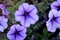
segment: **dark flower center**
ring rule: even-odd
[[[56,17],[53,17],[53,20],[56,20]]]
[[[16,38],[16,35],[20,35],[19,32],[20,31],[15,30],[15,33],[14,34]]]
[[[29,12],[25,12],[23,15],[26,17],[27,15],[28,17]]]
[[[54,21],[57,22],[56,19],[56,17],[53,17],[51,21],[53,25]]]
[[[17,35],[18,35],[22,37],[23,36],[18,33],[24,30],[18,31],[15,29],[15,32],[11,35],[15,35],[15,40]]]
[[[16,36],[21,34],[19,34],[19,31],[15,30],[14,36],[15,34],[15,38],[16,40]]]
[[[60,10],[60,6],[58,6],[57,8],[58,12]]]
[[[60,24],[56,19],[60,17],[53,17],[52,21],[51,19],[52,23],[53,23],[54,20],[55,22]]]
[[[55,17],[53,17],[51,21],[54,22],[52,21],[56,21],[57,18]]]

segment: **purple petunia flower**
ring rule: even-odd
[[[7,21],[8,23],[8,19],[3,16],[0,16],[0,32],[4,32],[4,31],[8,26]]]
[[[60,9],[60,5],[58,1],[56,1],[51,4],[51,9],[55,9],[59,11]]]
[[[46,24],[48,31],[53,32],[55,32],[58,27],[60,30],[60,11],[55,10],[57,9],[52,9],[49,13],[49,19]]]
[[[6,5],[4,4],[0,4],[0,9],[2,10],[2,14],[5,15],[9,15],[9,13],[6,9]]]
[[[28,3],[24,3],[20,5],[18,9],[15,13],[15,19],[16,21],[20,21],[21,25],[27,27],[31,26],[29,25],[31,24],[35,24],[36,22],[36,20],[37,22],[39,18],[37,14],[37,8],[33,5],[29,5]]]
[[[26,37],[26,28],[23,27],[18,24],[16,24],[12,26],[11,27],[8,33],[7,32],[7,37],[11,40],[24,40]]]

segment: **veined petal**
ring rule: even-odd
[[[53,25],[56,25],[51,23],[53,22],[48,22],[47,20],[46,27],[47,25],[47,30],[51,32],[55,32],[56,31],[56,27]]]
[[[20,32],[21,36],[22,34],[26,34],[27,30],[26,28],[24,29]]]
[[[56,24],[58,29],[59,28],[60,30],[60,17],[56,19]]]
[[[24,38],[26,38],[27,34],[26,36],[26,29],[24,29],[24,30],[20,32],[20,35]],[[22,34],[23,34],[23,35],[22,36]]]
[[[33,10],[35,9],[33,8],[37,8],[33,5],[29,5],[28,10],[26,11],[31,12]]]
[[[30,24],[35,24],[37,22],[31,18],[29,18]]]
[[[18,35],[17,35],[15,40],[23,40],[23,37],[21,37]]]
[[[35,22],[39,20],[39,19],[38,15],[34,14],[36,15],[29,14],[31,19],[33,19]],[[32,24],[34,24],[33,22]],[[31,20],[30,19],[30,21],[31,21]]]
[[[37,14],[37,8],[35,8],[31,10],[29,14]]]
[[[1,24],[4,29],[6,29],[8,26],[9,25],[5,22],[1,21]]]
[[[7,18],[3,17],[5,16],[0,16],[0,25],[3,25],[0,27],[3,31],[4,30],[8,27],[7,21]]]
[[[18,9],[20,11],[24,13],[24,9],[22,5],[23,4],[21,4]]]
[[[25,28],[26,27],[20,26],[18,23],[16,27],[17,31],[23,31]],[[17,28],[17,26],[18,26],[18,27]]]
[[[25,22],[24,26],[26,27],[30,27],[30,23],[28,15],[25,20]]]
[[[57,1],[53,2],[51,5],[51,9],[57,9],[57,8],[59,5]]]
[[[25,13],[20,11],[21,10],[18,10],[15,12],[15,16],[23,15]]]
[[[15,16],[15,19],[16,21],[20,21],[21,20],[20,16]],[[19,20],[17,20],[17,19],[18,19]]]
[[[27,12],[29,5],[28,3],[24,3],[22,4],[24,11],[26,11]]]

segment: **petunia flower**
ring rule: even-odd
[[[7,37],[11,40],[24,40],[26,37],[26,28],[23,28],[25,27],[18,25],[20,24],[14,24],[16,25],[12,25],[8,33],[7,32]]]
[[[15,20],[21,23],[22,26],[29,27],[30,25],[31,24],[35,24],[36,22],[36,20],[37,22],[39,18],[37,14],[37,8],[33,5],[29,5],[28,3],[24,3],[20,5],[18,9],[15,13]]]
[[[55,32],[58,27],[60,30],[60,11],[55,10],[57,9],[52,9],[49,13],[48,18],[49,16],[49,19],[46,24],[47,28],[47,30],[51,32]]]
[[[8,18],[3,17],[5,16],[0,16],[0,32],[4,32],[4,31],[8,26],[7,21],[8,23]]]
[[[51,4],[51,9],[55,9],[59,11],[60,9],[60,4],[56,1]]]
[[[6,5],[4,4],[0,4],[0,9],[2,10],[2,14],[5,15],[9,15],[9,13],[6,8]]]

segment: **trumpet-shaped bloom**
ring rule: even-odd
[[[15,13],[15,20],[20,22],[22,26],[27,27],[31,26],[29,25],[31,24],[35,24],[36,22],[36,20],[37,22],[39,18],[37,14],[37,8],[33,5],[29,5],[28,3],[24,3],[20,5],[18,9]]]
[[[7,37],[11,40],[24,40],[26,36],[26,28],[23,27],[18,24],[16,24],[12,26],[11,27],[8,33],[7,32]]]
[[[0,16],[0,32],[4,32],[4,31],[8,26],[7,21],[8,23],[8,19],[3,16]]]
[[[0,9],[3,11],[1,13],[4,15],[9,15],[9,13],[6,9],[6,5],[4,4],[0,4]]]
[[[60,11],[55,10],[57,9],[52,9],[49,13],[49,19],[46,24],[48,31],[53,32],[55,32],[58,27],[60,30]]]

